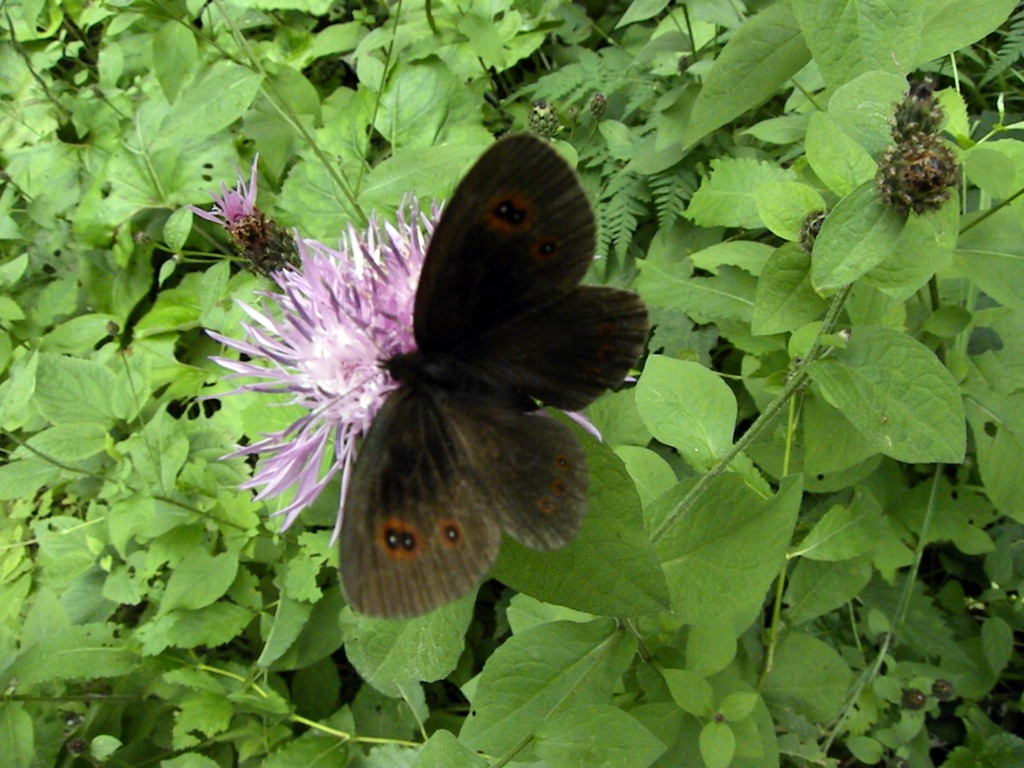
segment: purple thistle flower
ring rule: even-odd
[[[230,191],[222,182],[220,195],[210,193],[214,200],[214,209],[209,212],[195,206],[188,206],[192,212],[207,220],[225,227],[235,244],[245,264],[255,273],[268,277],[286,265],[297,263],[296,245],[292,236],[256,207],[258,153],[253,161],[250,177],[248,184],[237,167],[238,186]]]
[[[294,487],[292,502],[274,514],[283,516],[286,529],[340,471],[342,505],[354,460],[357,439],[365,434],[389,393],[399,386],[379,363],[391,356],[416,349],[412,329],[415,294],[428,239],[440,212],[436,205],[429,216],[421,214],[418,201],[410,196],[404,201],[394,226],[373,217],[365,233],[350,227],[336,250],[316,241],[296,237],[300,266],[285,266],[271,274],[280,292],[263,292],[260,309],[239,302],[251,321],[243,324],[244,341],[209,332],[214,339],[252,358],[247,362],[215,356],[214,361],[231,371],[231,375],[261,379],[232,390],[291,394],[291,401],[309,410],[293,424],[236,451],[231,456],[261,454],[260,465],[242,488],[262,487],[255,498],[259,500],[275,497]],[[218,200],[219,212],[205,217],[219,216],[225,221],[243,213],[254,197],[255,174],[247,187],[240,178],[240,191],[223,194]],[[333,536],[341,529],[340,508]]]
[[[236,188],[229,190],[223,182],[221,186],[221,194],[210,193],[214,200],[214,207],[213,211],[208,212],[196,206],[188,206],[191,211],[202,218],[221,225],[230,231],[235,227],[246,217],[256,214],[255,200],[257,193],[257,173],[258,153],[254,158],[248,183],[243,178],[240,170],[236,165],[236,172],[238,179],[238,184]]]

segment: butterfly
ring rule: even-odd
[[[648,330],[647,310],[637,294],[611,287],[579,285],[594,257],[595,218],[576,174],[554,149],[537,137],[521,133],[494,143],[460,181],[430,240],[415,298],[412,326],[417,349],[380,362],[400,386],[389,395],[366,434],[349,481],[340,536],[340,567],[344,593],[355,611],[376,617],[407,617],[422,614],[468,593],[483,579],[497,558],[502,532],[541,552],[562,547],[576,536],[587,508],[588,472],[584,448],[570,427],[540,410],[540,405],[576,412],[622,381],[644,351]]]

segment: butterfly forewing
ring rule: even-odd
[[[460,183],[432,237],[417,291],[414,324],[418,348],[425,353],[457,351],[463,343],[537,305],[548,303],[576,287],[590,264],[596,243],[593,213],[574,172],[550,146],[534,136],[518,135],[502,140],[490,148]]]

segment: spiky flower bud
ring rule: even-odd
[[[943,679],[938,679],[933,682],[931,690],[933,696],[940,701],[949,701],[956,697],[953,685],[950,681]]]
[[[592,116],[596,118],[599,118],[603,116],[607,109],[607,97],[601,93],[594,93],[589,102],[588,108]]]
[[[884,204],[893,208],[903,217],[913,213],[918,215],[939,209],[948,199],[959,178],[959,166],[953,153],[939,137],[930,134],[917,133],[885,151],[876,176],[876,184]]]
[[[902,690],[901,700],[901,704],[905,709],[912,710],[920,710],[927,704],[927,697],[925,693],[919,689],[915,688],[908,688]]]
[[[893,120],[892,129],[894,140],[898,143],[905,141],[910,137],[918,133],[937,134],[944,118],[944,113],[934,97],[935,81],[930,76],[911,84],[907,96],[897,107]]]
[[[823,209],[819,209],[808,214],[805,218],[802,224],[799,235],[799,243],[801,248],[805,254],[810,255],[812,251],[815,240],[827,215],[827,211]]]
[[[558,117],[553,108],[543,99],[539,99],[533,103],[529,118],[529,126],[531,131],[546,138],[550,138],[560,131],[562,126]]]

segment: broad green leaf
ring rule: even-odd
[[[375,125],[380,132],[393,146],[414,147],[429,147],[435,144],[439,132],[448,112],[453,93],[460,85],[452,73],[439,60],[400,68],[390,80],[382,97]]]
[[[294,642],[307,622],[312,611],[313,606],[306,602],[293,599],[283,595],[278,601],[272,624],[261,653],[257,661],[258,665],[265,668],[270,666],[283,655]]]
[[[906,76],[890,72],[868,71],[838,88],[829,100],[828,113],[835,128],[853,140],[873,158],[880,158],[885,149],[894,143],[892,132],[892,122],[897,106],[905,98],[908,88]]]
[[[987,495],[1002,513],[1015,520],[1024,523],[1024,510],[1019,503],[1024,496],[1024,440],[1006,425],[992,425],[993,437],[988,434],[984,420],[972,420],[972,432],[977,448],[977,457],[982,481]]]
[[[616,29],[635,23],[649,19],[661,13],[668,5],[669,0],[633,0],[620,19],[615,26]]]
[[[162,615],[140,627],[134,636],[141,642],[143,654],[149,656],[159,655],[169,647],[190,649],[200,646],[216,647],[227,643],[236,638],[253,619],[253,611],[222,600],[198,610],[173,611]]]
[[[813,560],[834,561],[847,560],[873,551],[888,534],[888,527],[883,517],[882,507],[870,492],[859,491],[848,506],[836,505],[827,511],[815,525],[799,545],[795,547],[791,555]]]
[[[86,459],[104,451],[112,440],[104,427],[94,422],[85,422],[81,423],[58,425],[37,433],[27,441],[34,449],[60,462],[71,463]]]
[[[806,158],[809,165],[830,191],[839,196],[846,196],[863,184],[874,178],[877,166],[869,151],[842,130],[834,117],[826,112],[817,112],[811,115],[806,138]]]
[[[785,596],[787,626],[794,627],[837,609],[852,601],[872,577],[873,571],[870,555],[866,555],[855,559],[836,562],[805,560],[799,560],[790,575]]]
[[[853,674],[835,649],[821,640],[799,632],[790,632],[780,642],[777,649],[773,667],[762,688],[762,694],[772,707],[782,706],[802,714],[815,721],[828,722],[838,715],[848,693]]]
[[[164,95],[168,102],[174,103],[182,86],[188,79],[197,60],[198,49],[194,31],[190,26],[176,19],[167,22],[156,31],[152,39],[152,53],[153,69]]]
[[[960,275],[972,281],[982,290],[1001,304],[1017,308],[1024,308],[1024,226],[1017,211],[1012,208],[1002,208],[968,229],[960,236],[953,259],[953,266]]]
[[[91,680],[125,676],[137,669],[140,660],[137,652],[124,639],[115,636],[115,627],[111,624],[87,624],[59,629],[21,651],[6,671],[7,679],[17,679],[19,692],[27,693],[36,689],[39,684],[54,681]]]
[[[690,670],[674,669],[663,669],[662,675],[674,700],[682,709],[690,714],[703,719],[710,717],[714,711],[714,693],[712,687],[702,675]]]
[[[540,724],[535,734],[535,748],[538,755],[550,768],[577,768],[582,765],[610,768],[646,768],[666,750],[666,746],[630,714],[615,706],[594,704],[573,707],[557,712]]]
[[[110,367],[98,362],[47,353],[40,355],[32,402],[41,414],[55,424],[71,424],[89,422],[109,426],[121,419],[131,418],[136,413],[135,398],[123,376],[115,373]]]
[[[963,459],[966,443],[963,405],[958,387],[952,376],[930,350],[899,331],[881,327],[859,326],[854,331],[847,348],[809,366],[809,374],[828,401],[842,412],[876,450],[902,462],[944,462],[959,463]]]
[[[430,737],[419,752],[412,763],[410,768],[485,768],[488,764],[485,759],[464,747],[450,731],[444,730],[436,730]]]
[[[622,461],[636,487],[642,506],[646,507],[651,501],[675,485],[677,478],[670,464],[661,456],[650,449],[627,445],[616,448],[615,453]]]
[[[825,219],[814,245],[811,273],[812,284],[819,293],[838,288],[857,279],[889,257],[896,248],[906,222],[891,209],[882,205],[872,180],[863,184],[841,200]]]
[[[732,763],[736,749],[736,740],[732,728],[726,723],[712,720],[703,726],[699,737],[700,751],[706,768],[726,768]]]
[[[174,568],[169,578],[160,606],[160,613],[164,614],[177,609],[194,610],[208,606],[223,596],[234,580],[237,572],[239,563],[237,553],[229,552],[213,555],[203,550],[196,550],[186,555]]]
[[[695,320],[702,323],[732,319],[747,323],[751,321],[757,280],[748,273],[732,267],[722,267],[717,274],[709,277],[691,276],[692,269],[684,265],[674,265],[663,263],[645,263],[634,286],[643,296],[649,307],[682,311]]]
[[[803,226],[809,214],[825,211],[825,203],[819,192],[814,188],[799,182],[768,182],[760,185],[755,194],[759,217],[773,233],[789,241],[798,241]]]
[[[32,716],[24,710],[25,703],[14,701],[9,701],[0,706],[0,749],[9,768],[29,768],[35,764],[35,737]]]
[[[1002,618],[997,616],[989,616],[981,625],[981,638],[986,660],[991,669],[997,673],[1003,672],[1014,653],[1014,632],[1010,625]]]
[[[731,448],[737,410],[734,394],[719,376],[700,364],[654,355],[648,359],[637,387],[637,405],[641,416],[655,438],[677,449],[683,458],[697,471],[706,471],[721,456]]]
[[[702,226],[731,226],[755,229],[764,226],[758,212],[757,192],[761,184],[793,181],[793,173],[770,163],[749,158],[719,158],[711,162],[711,174],[693,195],[685,213],[688,218]]]
[[[668,591],[657,557],[645,533],[640,503],[633,483],[621,462],[607,446],[588,436],[583,436],[589,470],[588,511],[579,534],[568,546],[549,552],[538,552],[506,537],[492,572],[499,580],[538,599],[596,614],[615,616],[638,616],[664,610],[668,604]]]
[[[694,103],[681,140],[684,146],[693,145],[708,134],[776,94],[810,59],[810,54],[788,3],[777,3],[768,6],[746,21],[731,37],[716,59],[711,72],[704,78],[702,87]]]
[[[346,653],[355,668],[366,681],[388,696],[400,696],[403,690],[420,682],[443,679],[454,670],[464,649],[466,629],[471,621],[475,592],[422,616],[403,620],[375,619],[348,612],[343,615]]]
[[[723,699],[718,707],[718,711],[729,721],[735,722],[747,718],[761,700],[756,692],[748,691],[743,691],[730,694]]]
[[[689,669],[705,677],[712,675],[726,668],[737,655],[737,640],[730,623],[724,622],[700,623],[691,627],[687,638],[686,649],[686,661]]]
[[[534,733],[543,722],[561,708],[584,704],[605,704],[635,654],[635,639],[609,619],[600,619],[589,623],[557,622],[537,626],[506,641],[487,660],[471,698],[472,709],[460,732],[460,742],[470,749],[483,751],[491,755],[500,755],[511,749],[522,739]]]
[[[863,282],[876,288],[898,301],[905,301],[929,281],[932,276],[945,270],[952,260],[960,229],[959,205],[951,200],[935,212],[922,216],[911,216],[907,221],[891,255],[864,275]],[[959,200],[955,192],[952,200]]]
[[[776,496],[767,500],[760,497],[736,474],[724,474],[716,479],[684,516],[678,518],[655,543],[668,580],[674,612],[688,624],[731,622],[738,631],[745,629],[761,609],[766,592],[783,564],[801,501],[802,485],[799,475],[785,478]],[[649,529],[656,530],[669,514],[673,514],[687,487],[685,483],[652,504],[648,511]]]
[[[842,413],[820,397],[810,393],[805,397],[802,422],[804,433],[804,472],[810,477],[822,476],[851,468],[871,457],[877,455],[878,451]]]
[[[739,240],[720,243],[699,250],[690,255],[690,260],[694,266],[717,275],[722,272],[722,267],[738,267],[744,272],[756,276],[761,274],[774,249],[767,244],[750,241]]]
[[[226,60],[220,60],[198,73],[195,79],[183,90],[162,124],[160,130],[160,147],[168,147],[179,143],[209,136],[228,126],[243,115],[250,107],[260,88],[263,79],[261,75],[245,67]]]
[[[762,272],[758,281],[751,327],[752,332],[759,335],[766,335],[795,330],[824,315],[826,304],[812,288],[810,280],[811,257],[806,254],[796,245],[786,244],[776,250]]]
[[[902,74],[901,67],[910,68],[910,62],[918,61],[918,50],[924,16],[924,2],[889,3],[884,0],[793,0],[792,9],[816,62],[829,85],[836,87],[867,71],[880,70]]]
[[[924,5],[924,19],[918,53],[916,60],[903,62],[909,72],[919,65],[942,57],[977,41],[994,31],[1007,19],[1017,5],[1016,0],[932,0]]]

